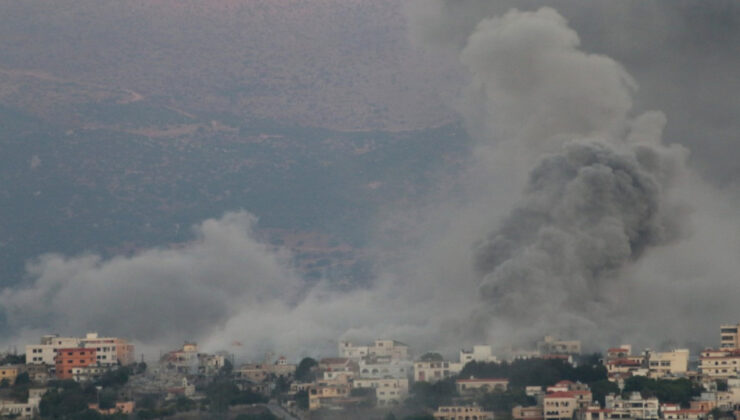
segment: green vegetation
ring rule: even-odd
[[[477,401],[480,406],[487,410],[496,412],[496,418],[500,418],[501,414],[510,415],[512,408],[518,405],[527,406],[536,404],[536,400],[533,398],[526,395],[523,389],[517,388],[502,392],[492,392],[486,393],[480,396]]]
[[[453,398],[457,396],[455,382],[455,378],[447,378],[434,383],[420,382],[415,382],[410,388],[409,393],[409,397],[406,402],[410,407],[429,408],[435,408],[440,405],[447,405],[451,403]]]
[[[257,414],[241,414],[236,416],[234,420],[278,420],[278,417],[269,412],[264,412]]]
[[[588,384],[607,379],[607,370],[602,364],[582,365],[575,367],[565,361],[558,359],[528,359],[526,360],[517,360],[512,362],[488,363],[470,362],[464,367],[459,376],[461,378],[508,378],[510,387],[541,386],[549,386],[561,380],[579,381]]]
[[[670,380],[666,379],[653,379],[642,376],[633,376],[625,381],[624,393],[640,392],[643,397],[656,397],[662,402],[677,403],[684,407],[688,407],[692,397],[701,394],[701,388],[697,385],[692,384],[690,380],[683,378]]]
[[[295,372],[294,377],[297,382],[312,382],[315,378],[314,368],[318,366],[318,362],[314,359],[309,357],[305,357],[307,358],[302,359],[297,367]]]

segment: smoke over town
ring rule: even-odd
[[[688,150],[662,138],[667,116],[656,110],[635,115],[633,97],[639,83],[619,63],[608,57],[582,51],[579,36],[555,9],[513,10],[496,16],[478,12],[480,4],[457,4],[453,12],[442,2],[422,1],[409,4],[410,24],[424,26],[415,36],[422,45],[447,48],[467,72],[467,81],[455,105],[476,142],[473,155],[458,181],[464,183],[465,204],[440,202],[418,210],[423,221],[405,227],[424,231],[413,250],[397,250],[383,242],[393,259],[378,263],[382,268],[371,286],[339,292],[326,281],[308,287],[291,267],[289,254],[260,242],[252,232],[258,221],[246,212],[229,213],[194,226],[195,239],[179,248],[146,250],[130,257],[44,255],[28,264],[26,284],[0,293],[5,320],[15,334],[34,336],[48,329],[66,333],[95,329],[126,336],[150,346],[179,343],[184,338],[200,340],[204,347],[251,354],[277,348],[291,356],[334,348],[339,337],[362,339],[384,336],[439,350],[456,349],[461,343],[490,342],[500,347],[524,345],[547,333],[591,341],[632,339],[651,345],[650,332],[665,326],[664,320],[691,308],[702,311],[693,324],[715,324],[737,318],[731,306],[710,304],[738,293],[739,222],[732,199],[703,183],[687,162]],[[685,342],[706,337],[688,326],[672,335]],[[656,305],[666,305],[660,315],[645,319],[639,328],[632,323]]]

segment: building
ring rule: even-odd
[[[80,346],[87,348],[95,348],[97,361],[102,365],[108,365],[110,366],[119,364],[125,366],[135,362],[135,350],[134,345],[130,343],[125,339],[114,337],[99,337],[98,333],[87,333],[85,338],[80,339]]]
[[[21,366],[13,365],[5,365],[0,367],[0,382],[7,381],[7,385],[13,385],[17,377],[21,371]]]
[[[459,394],[469,394],[479,392],[487,393],[490,392],[503,392],[507,390],[509,382],[508,379],[498,378],[483,379],[479,378],[473,378],[469,379],[456,379],[456,387]]]
[[[494,418],[493,412],[483,411],[482,407],[474,406],[440,406],[433,414],[434,420],[493,420]]]
[[[208,375],[215,374],[219,369],[225,365],[226,360],[226,356],[221,354],[208,354],[199,352],[197,343],[193,342],[185,342],[180,350],[171,351],[162,356],[161,360],[169,368],[185,374],[195,374],[195,373]]]
[[[77,347],[75,348],[61,348],[57,349],[57,354],[55,358],[55,365],[56,377],[59,379],[74,379],[75,368],[81,368],[97,364],[96,353],[96,348],[89,348]]]
[[[431,360],[427,361],[418,361],[414,363],[414,380],[418,382],[435,382],[458,374],[462,369],[462,364],[455,362],[450,362],[442,360]]]
[[[338,376],[336,379],[330,379],[318,380],[309,390],[309,410],[315,410],[324,407],[339,404],[350,395],[351,385],[346,376]]]
[[[685,375],[688,369],[689,353],[689,349],[678,349],[667,352],[653,352],[649,350],[645,352],[645,357],[649,372],[649,376],[656,378],[661,378],[669,376]]]
[[[409,354],[409,349],[407,345],[398,341],[392,340],[380,339],[375,341],[372,345],[364,346],[357,346],[349,341],[339,341],[338,346],[338,352],[340,357],[345,358],[352,359],[356,361],[369,356],[383,357],[388,357],[393,360],[408,360]]]
[[[413,363],[405,360],[388,360],[384,362],[380,362],[375,358],[369,358],[359,361],[358,372],[358,377],[363,378],[410,378],[413,373]]]
[[[361,388],[370,388],[375,390],[376,401],[378,406],[388,406],[401,403],[408,396],[409,384],[408,379],[354,379],[352,382],[352,389]]]
[[[530,406],[528,407],[516,406],[512,408],[512,419],[517,420],[544,420],[544,414],[542,406]]]
[[[592,393],[588,390],[574,390],[570,391],[562,391],[550,393],[544,396],[543,401],[544,420],[549,420],[572,419],[575,414],[581,412],[585,412],[586,409],[591,406],[592,400]]]
[[[46,335],[41,337],[40,344],[26,346],[26,364],[43,364],[51,366],[55,365],[55,359],[57,350],[61,348],[76,348],[80,347],[89,348],[95,348],[97,360],[101,365],[127,365],[135,362],[134,345],[124,339],[115,337],[99,337],[97,333],[87,333],[84,338],[70,337],[61,337],[57,335]]]
[[[119,413],[122,414],[132,414],[135,409],[135,401],[123,401],[121,402],[116,402],[114,407],[107,409],[100,409],[98,404],[94,403],[89,404],[88,408],[104,415],[111,415]]]
[[[0,400],[0,416],[7,418],[31,419],[39,417],[39,406],[43,395],[46,391],[46,389],[30,389],[27,402],[21,403],[11,400]]]
[[[717,350],[707,349],[701,352],[699,363],[699,371],[705,376],[714,379],[725,379],[730,377],[737,376],[740,369],[740,350]]]
[[[606,355],[606,361],[609,361],[619,359],[623,359],[631,356],[631,345],[624,345],[624,344],[619,347],[611,348],[608,349]]]
[[[540,355],[556,354],[577,355],[581,353],[581,343],[577,340],[571,340],[569,341],[556,339],[551,336],[545,336],[543,340],[537,343],[537,349]]]
[[[476,345],[470,350],[463,349],[460,351],[459,362],[464,366],[468,363],[473,361],[481,363],[496,362],[497,360],[495,356],[492,353],[491,347],[487,345]]]
[[[659,402],[657,398],[649,398],[645,399],[637,392],[632,392],[626,400],[621,397],[610,394],[605,397],[605,405],[604,409],[597,407],[590,407],[586,409],[585,420],[613,420],[631,418],[629,419],[657,420],[659,417]]]
[[[738,331],[740,327],[740,323],[733,325],[721,325],[720,330],[720,349],[725,350],[740,350],[740,335]]]

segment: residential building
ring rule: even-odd
[[[0,382],[7,381],[8,385],[13,385],[18,375],[21,371],[21,366],[13,365],[5,365],[0,367]]]
[[[708,413],[707,411],[698,410],[692,409],[680,409],[676,408],[678,409],[664,410],[661,414],[661,418],[667,420],[702,420],[706,418]]]
[[[61,348],[57,349],[57,354],[55,358],[55,368],[57,379],[74,379],[74,369],[79,368],[86,367],[97,363],[95,348],[89,348],[77,347],[75,348]]]
[[[196,342],[185,342],[180,350],[171,351],[162,356],[161,360],[168,368],[173,369],[181,373],[192,374],[196,373],[210,375],[216,373],[219,369],[225,365],[226,356],[222,354],[214,354],[200,353]]]
[[[460,352],[459,361],[463,367],[468,363],[473,361],[485,363],[490,362],[495,362],[497,361],[496,357],[492,354],[491,346],[485,345],[476,345],[470,350],[462,349]]]
[[[648,350],[644,353],[650,376],[654,378],[662,378],[668,376],[685,375],[688,369],[689,353],[689,349],[678,349],[667,352],[655,352]]]
[[[56,350],[60,348],[73,348],[80,347],[80,339],[75,337],[60,337],[57,335],[43,335],[40,341],[40,344],[34,345],[26,345],[26,364],[43,364],[51,366],[55,365]]]
[[[725,350],[740,350],[740,335],[738,332],[740,327],[740,323],[732,325],[732,324],[725,325],[721,325],[720,330],[720,349]]]
[[[542,406],[532,406],[526,407],[520,406],[516,406],[512,408],[512,418],[515,420],[544,420],[544,414]]]
[[[338,348],[340,357],[352,359],[356,361],[369,356],[388,357],[394,360],[407,360],[409,356],[409,349],[407,345],[395,340],[380,339],[375,341],[372,345],[366,346],[357,346],[349,341],[339,341]]]
[[[135,362],[134,345],[130,343],[125,339],[114,337],[99,337],[98,333],[87,333],[85,338],[80,339],[80,346],[87,348],[95,348],[97,361],[102,365],[122,365],[126,366]]]
[[[604,409],[589,407],[586,411],[586,420],[606,420],[630,418],[634,419],[655,420],[659,419],[659,402],[657,398],[642,398],[639,392],[633,392],[626,400],[618,395],[610,394],[605,397],[605,405]]]
[[[29,397],[25,403],[20,403],[13,400],[0,400],[0,416],[6,418],[29,419],[37,418],[39,413],[39,406],[42,397],[46,390],[44,389],[29,389]]]
[[[401,403],[408,396],[409,384],[408,379],[354,379],[352,382],[352,388],[370,388],[375,390],[377,406],[388,406]]]
[[[434,420],[493,420],[494,418],[493,412],[484,411],[481,407],[475,406],[440,406],[433,414]]]
[[[115,406],[108,409],[100,409],[98,404],[94,403],[88,404],[88,408],[92,410],[96,411],[104,415],[123,414],[132,414],[135,409],[135,401],[121,401],[115,403]]]
[[[316,381],[316,382],[309,390],[309,410],[315,410],[320,408],[323,406],[331,405],[332,400],[340,400],[349,397],[351,386],[346,376],[340,376],[334,379]]]
[[[606,356],[606,361],[609,361],[619,359],[623,359],[631,356],[631,345],[624,345],[624,344],[619,347],[612,348],[608,348]]]
[[[358,372],[358,376],[361,378],[410,378],[413,372],[413,362],[402,360],[388,360],[385,362],[380,362],[376,360],[378,358],[371,357],[359,361]]]
[[[507,390],[509,382],[508,379],[500,378],[491,378],[487,379],[477,378],[472,378],[468,379],[456,379],[456,387],[459,394],[469,394],[479,392],[503,392]]]
[[[462,370],[462,366],[460,363],[441,360],[437,361],[438,360],[430,361],[418,361],[414,363],[414,380],[420,382],[435,382],[458,374]]]
[[[573,390],[569,391],[561,391],[546,394],[543,399],[544,416],[546,420],[571,419],[576,413],[585,411],[592,404],[592,393],[588,390]]]
[[[555,354],[563,354],[576,355],[581,353],[581,343],[577,340],[560,340],[550,336],[545,336],[543,340],[537,343],[537,349],[540,355]]]
[[[718,350],[706,349],[700,354],[699,368],[702,374],[707,377],[714,379],[722,379],[737,376],[740,371],[740,350]]]

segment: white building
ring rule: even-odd
[[[459,362],[464,366],[468,363],[473,361],[478,362],[486,363],[487,362],[495,362],[497,361],[496,357],[492,354],[491,346],[485,345],[476,345],[470,350],[463,349],[460,351]]]
[[[661,378],[667,376],[685,375],[688,369],[689,353],[689,349],[678,349],[667,352],[653,352],[648,349],[645,354],[650,376],[656,378]]]
[[[494,412],[484,411],[481,407],[475,406],[440,406],[433,414],[434,420],[494,420]]]
[[[480,378],[472,378],[468,379],[456,379],[456,387],[459,394],[467,394],[479,392],[503,392],[507,390],[509,382],[508,379],[498,378],[478,379]]]
[[[29,396],[27,402],[23,403],[19,403],[11,400],[0,400],[0,416],[13,418],[29,419],[36,418],[39,413],[39,405],[43,395],[47,391],[44,389],[29,389]]]
[[[550,336],[545,336],[543,340],[537,343],[537,349],[540,355],[559,354],[565,354],[576,355],[581,353],[581,342],[577,340],[560,340]]]
[[[439,361],[418,361],[414,363],[414,380],[418,382],[434,382],[459,374],[463,367],[462,364],[458,362],[452,362],[441,360]]]
[[[360,378],[389,378],[408,379],[413,373],[413,363],[409,361],[395,360],[390,361],[387,363],[379,363],[371,361],[361,360],[359,363],[358,374]]]
[[[367,357],[372,356],[383,358],[384,357],[394,360],[408,360],[409,354],[407,345],[398,341],[392,340],[378,339],[372,345],[364,346],[357,346],[349,341],[339,341],[338,347],[339,357],[342,357],[357,360]]]
[[[659,402],[657,398],[642,398],[639,392],[632,392],[627,400],[623,399],[621,396],[615,396],[614,394],[610,394],[605,397],[605,409],[610,410],[611,416],[607,418],[623,418],[627,417],[637,419],[659,419]]]
[[[740,371],[740,352],[733,350],[717,350],[707,349],[701,352],[699,368],[702,374],[707,377],[715,379],[727,378],[737,376]]]
[[[57,335],[46,335],[41,337],[40,344],[34,345],[26,345],[26,364],[43,364],[53,366],[55,365],[56,350],[60,348],[76,348],[80,346],[80,339],[75,337],[60,337]]]
[[[409,384],[408,379],[354,379],[352,382],[352,388],[368,388],[375,389],[377,404],[379,406],[387,406],[401,403],[408,396]]]
[[[99,337],[97,333],[87,333],[84,338],[72,337],[61,337],[57,335],[46,335],[41,338],[40,344],[34,345],[26,345],[26,364],[43,364],[53,366],[55,365],[56,350],[60,348],[76,348],[80,347],[96,349],[96,356],[98,364],[111,366],[120,363],[126,365],[134,362],[134,346],[124,339],[113,337]]]

